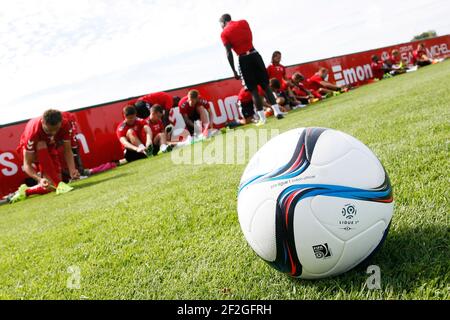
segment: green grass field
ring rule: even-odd
[[[73,184],[77,190],[59,197],[54,194],[32,198],[20,203],[0,206],[0,298],[5,299],[449,299],[450,270],[449,233],[450,65],[448,61],[412,73],[379,82],[291,113],[282,121],[270,119],[266,128],[284,131],[297,127],[314,126],[334,128],[351,134],[369,146],[382,161],[391,178],[396,204],[390,233],[382,249],[371,262],[381,268],[381,290],[369,290],[364,283],[368,277],[364,268],[352,270],[340,276],[316,281],[293,279],[274,270],[255,255],[244,239],[237,218],[237,188],[245,165],[173,165],[170,154],[133,163]],[[80,289],[69,289],[66,284],[71,275],[67,269],[75,265],[81,272]]]

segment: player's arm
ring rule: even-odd
[[[34,152],[25,151],[24,153],[24,157],[23,168],[25,173],[29,176],[35,180],[39,182],[41,178],[37,173],[33,167],[32,165],[34,157]]]
[[[34,152],[26,151],[25,150],[24,155],[23,168],[25,173],[32,178],[38,182],[42,187],[47,188],[50,184],[48,180],[45,178],[39,176],[32,165],[34,160]]]
[[[182,113],[182,115],[186,125],[190,127],[194,127],[194,122],[190,119],[189,118],[186,114]]]
[[[321,81],[320,84],[326,88],[333,90],[339,90],[342,88],[338,86],[326,81]]]
[[[240,78],[240,77],[235,68],[234,59],[232,51],[232,48],[230,44],[226,44],[225,46],[227,58],[234,75],[235,79],[239,80]]]
[[[153,139],[153,135],[151,129],[148,125],[145,125],[144,128],[144,130],[146,134],[146,146],[145,144],[146,149],[152,145]]]
[[[213,114],[211,109],[209,108],[208,107],[207,111],[209,115],[209,128],[212,129],[213,129]]]
[[[120,141],[123,146],[127,149],[132,150],[137,152],[139,147],[135,146],[128,141],[126,137],[121,137],[119,141]]]
[[[74,156],[72,151],[71,142],[70,140],[66,140],[63,142],[64,150],[64,157],[68,167],[70,176],[73,179],[78,179],[80,175],[75,165]]]

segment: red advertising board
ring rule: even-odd
[[[85,168],[93,167],[106,162],[122,159],[122,151],[115,134],[116,127],[122,119],[121,111],[123,107],[131,98],[119,101],[72,111],[76,117],[80,128],[79,140],[81,145],[81,154]],[[298,71],[307,77],[311,76],[321,67],[329,68],[330,81],[357,86],[367,83],[373,76],[370,66],[371,56],[376,53],[381,57],[385,57],[390,54],[393,49],[398,49],[402,57],[410,63],[412,56],[412,52],[416,49],[418,42],[412,42],[356,53],[287,67],[288,76]],[[241,87],[241,82],[233,79],[225,79],[167,91],[173,95],[184,96],[188,90],[194,88],[198,89],[203,97],[210,101],[214,115],[213,122],[215,127],[221,127],[238,116],[237,95]],[[13,192],[23,181],[25,176],[21,168],[16,151],[20,136],[27,121],[6,125],[0,128],[0,196]],[[425,45],[429,56],[436,58],[444,58],[449,56],[450,34],[422,41]],[[180,119],[176,110],[172,112],[171,119],[179,126]],[[223,63],[227,63],[225,57]]]

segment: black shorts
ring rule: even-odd
[[[199,113],[198,114],[197,110],[193,110],[190,114],[187,115],[190,120],[195,124],[195,120],[196,121],[201,119]],[[186,127],[187,129],[190,133],[192,136],[194,133],[194,127],[189,126],[186,122]]]
[[[431,64],[431,61],[417,61],[417,65],[420,66],[427,66]]]
[[[254,116],[255,114],[253,101],[251,102],[245,103],[241,103],[241,106],[242,114],[244,117],[245,118],[250,118]]]
[[[188,118],[192,121],[194,122],[201,119],[199,114],[196,109],[194,110],[189,114],[188,113]]]
[[[147,158],[147,156],[141,153],[139,153],[133,150],[127,149],[126,148],[124,155],[124,156],[127,161],[128,162],[132,162],[138,160]]]
[[[160,150],[160,145],[153,144],[153,148],[152,153],[153,156],[156,156]]]
[[[263,60],[260,54],[256,51],[247,55],[239,56],[239,67],[246,87],[251,91],[257,88],[257,85],[261,85],[264,87],[268,86],[269,82],[268,74]]]

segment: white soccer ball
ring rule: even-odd
[[[239,221],[246,240],[257,254],[275,268],[294,277],[309,279],[320,278],[337,275],[347,271],[368,259],[376,251],[380,248],[388,232],[393,212],[394,203],[389,178],[381,163],[368,147],[352,136],[336,130],[320,128],[299,128],[284,133],[270,140],[252,157],[243,174],[239,188],[238,201],[238,209]]]

